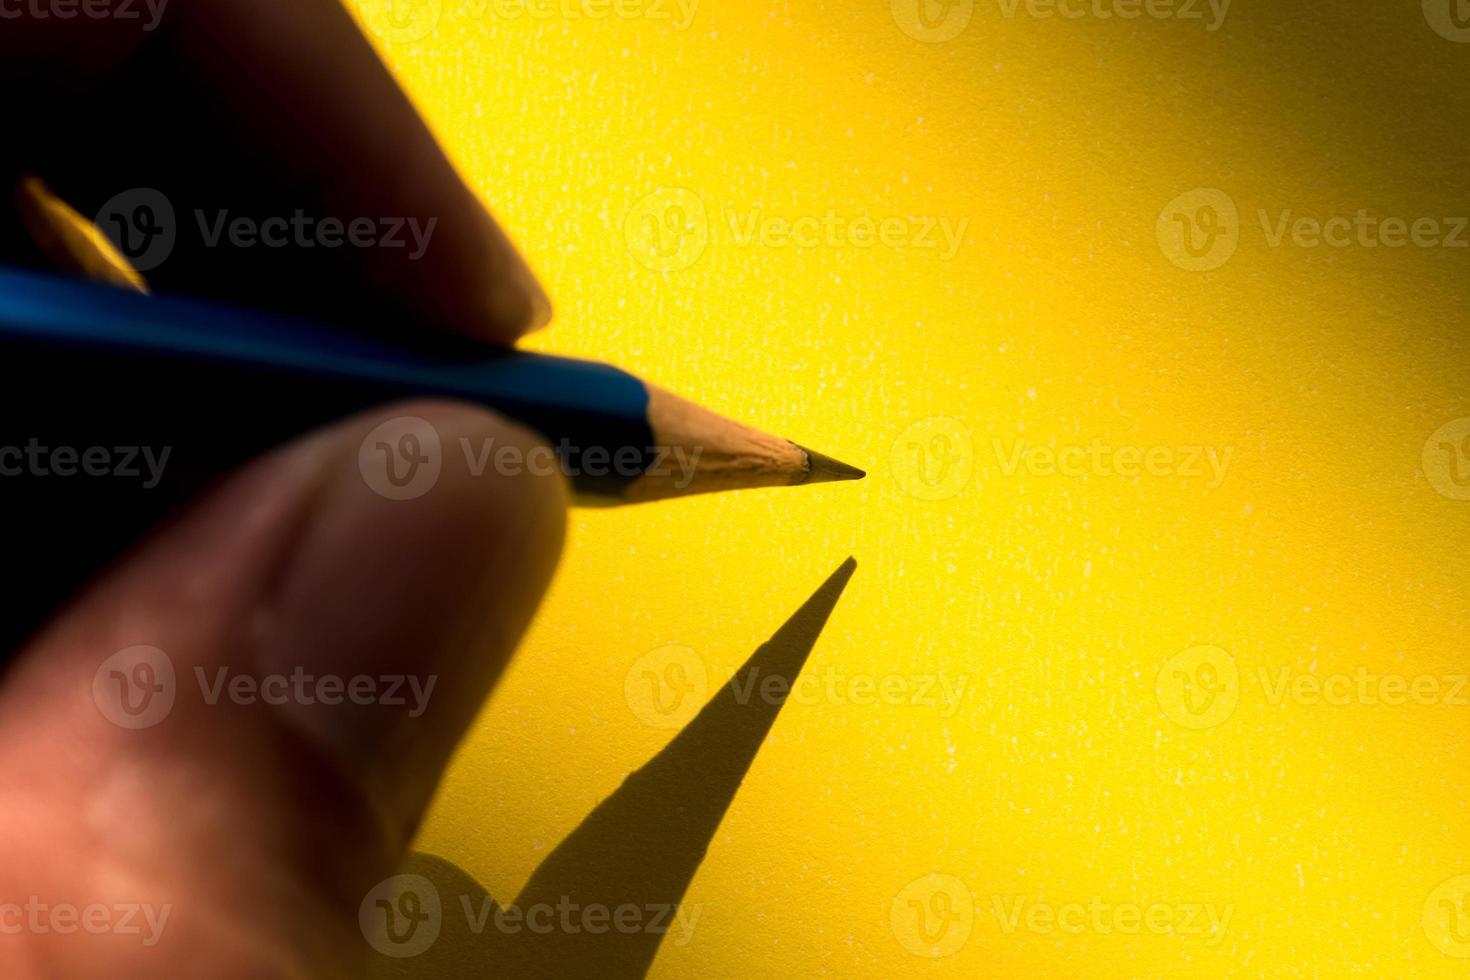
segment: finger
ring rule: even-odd
[[[338,0],[264,4],[254,0],[203,0],[170,6],[160,30],[140,38],[115,71],[89,85],[72,81],[65,112],[31,112],[36,129],[15,152],[31,154],[35,170],[84,215],[107,214],[101,228],[136,260],[159,291],[188,291],[390,328],[395,320],[411,320],[504,344],[550,319],[550,304],[517,249],[455,170],[428,129]],[[134,192],[139,187],[159,190],[166,207]]]
[[[8,894],[50,894],[55,901],[172,904],[168,933],[146,950],[118,937],[49,934],[19,937],[59,957],[123,956],[113,967],[208,948],[294,967],[290,975],[333,975],[355,926],[357,902],[401,854],[451,752],[519,639],[549,580],[561,545],[565,495],[558,476],[475,476],[451,451],[462,443],[529,450],[538,443],[522,430],[477,411],[441,404],[409,405],[353,420],[251,466],[119,564],[32,643],[0,689],[0,790],[10,815],[0,839],[0,886]],[[437,478],[410,499],[370,466],[373,447],[397,426],[438,441],[444,452]],[[391,678],[417,679],[394,687],[405,703],[386,696]],[[335,914],[335,929],[314,930],[324,913]],[[138,664],[158,668],[145,685]],[[172,701],[161,692],[171,669]]]

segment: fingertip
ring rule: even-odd
[[[483,217],[483,221],[441,226],[441,233],[432,239],[421,263],[402,272],[410,314],[424,312],[431,322],[427,325],[508,347],[524,335],[545,328],[554,316],[551,300],[521,252],[478,200],[467,203]]]
[[[480,409],[449,402],[410,402],[375,411],[343,427],[344,457],[327,479],[273,593],[265,598],[256,655],[261,673],[403,678],[403,690],[422,692],[421,704],[329,706],[293,703],[282,707],[291,721],[338,759],[408,827],[427,803],[444,765],[506,664],[544,596],[560,557],[565,537],[568,492],[558,467],[535,462],[554,458],[550,448],[536,434]]]

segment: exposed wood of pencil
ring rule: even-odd
[[[58,271],[85,279],[141,292],[148,292],[146,282],[117,251],[98,228],[52,192],[40,179],[32,175],[24,175],[17,184],[15,198],[16,207],[35,247]]]
[[[803,448],[782,438],[742,425],[650,384],[648,417],[659,454],[650,472],[634,481],[624,493],[624,499],[634,503],[713,492],[861,479],[864,471]]]

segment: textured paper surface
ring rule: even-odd
[[[512,669],[465,745],[419,845],[459,865],[504,903],[587,814],[675,736],[681,706],[672,687],[655,704],[643,677],[685,679],[691,705],[715,690],[849,553],[860,567],[804,669],[819,685],[787,703],[733,801],[685,898],[701,912],[689,942],[664,941],[652,977],[1457,976],[1470,952],[1465,790],[1470,705],[1467,607],[1470,451],[1470,407],[1466,247],[1368,245],[1355,225],[1345,246],[1312,244],[1296,218],[1434,219],[1441,240],[1470,209],[1470,47],[1431,3],[1235,3],[1224,16],[1107,18],[997,3],[933,5],[927,33],[902,2],[699,3],[683,30],[677,4],[625,4],[632,17],[534,16],[519,5],[398,0],[361,9],[394,68],[550,287],[559,316],[533,347],[612,360],[681,393],[870,469],[868,482],[576,514],[560,578]],[[925,680],[964,686],[957,703],[897,703]],[[867,244],[862,218],[888,229],[888,244]],[[892,694],[859,704],[866,677]],[[679,816],[650,806],[651,826]]]

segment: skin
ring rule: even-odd
[[[386,407],[304,436],[231,476],[123,555],[41,626],[14,655],[0,683],[0,955],[7,977],[328,977],[360,974],[368,948],[358,924],[359,902],[397,867],[456,745],[502,670],[542,598],[562,549],[567,494],[559,476],[477,477],[448,465],[430,493],[400,502],[376,494],[359,472],[358,449],[377,424],[402,415],[428,419],[446,445],[489,439],[531,450],[535,435],[466,405],[424,403]],[[438,229],[424,258],[410,263],[401,250],[193,249],[186,244],[150,278],[154,287],[311,312],[323,296],[343,319],[362,313],[507,346],[551,316],[545,296],[503,232],[460,178],[345,11],[332,0],[174,0],[159,31],[144,34],[136,22],[21,18],[0,22],[0,73],[15,91],[39,93],[15,122],[0,159],[8,177],[34,172],[83,215],[127,187],[160,188],[182,213],[195,206],[277,214],[438,218]],[[410,675],[436,683],[425,711],[414,719],[403,706],[206,702],[194,670],[260,677],[301,669],[311,676]],[[140,644],[164,650],[176,671],[178,696],[170,714],[148,729],[121,728],[101,711],[92,684],[109,656]],[[2,906],[33,897],[49,906],[168,906],[167,923],[151,947],[136,934],[34,926]],[[0,257],[36,261],[16,220],[0,226]],[[7,611],[34,619],[47,610]]]

